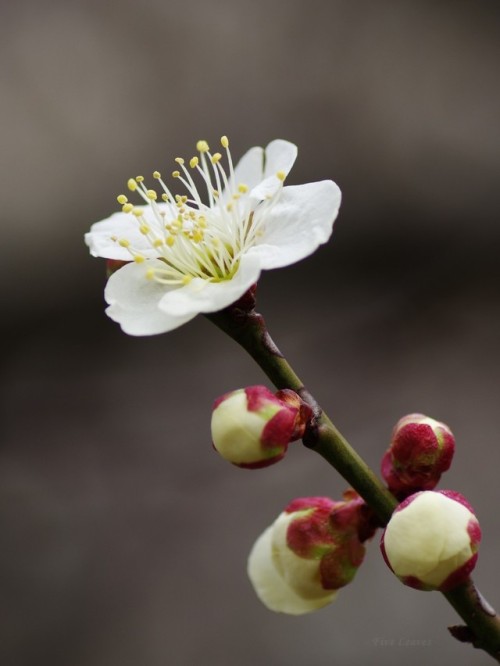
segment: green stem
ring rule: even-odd
[[[254,292],[249,292],[236,304],[222,311],[206,316],[246,350],[278,389],[291,389],[312,407],[314,415],[313,424],[307,429],[304,444],[328,461],[358,493],[373,510],[382,525],[386,525],[398,502],[337,429],[304,386],[300,379],[283,356],[269,335],[263,317],[254,310]],[[454,637],[482,649],[500,662],[500,617],[489,607],[470,579],[444,595],[468,627],[454,627],[449,630]]]

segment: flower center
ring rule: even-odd
[[[151,267],[145,273],[147,278],[165,284],[188,284],[194,277],[214,282],[230,280],[238,269],[241,257],[261,236],[266,215],[279,197],[286,174],[282,171],[276,174],[279,184],[273,193],[263,200],[252,197],[248,184],[237,183],[227,137],[223,136],[220,142],[226,153],[227,171],[221,165],[222,155],[218,152],[212,154],[206,141],[197,141],[198,154],[189,160],[190,171],[181,157],[174,159],[179,168],[172,173],[172,177],[182,183],[186,193],[173,195],[157,170],[153,175],[161,189],[160,198],[156,189],[146,189],[142,175],[128,180],[128,190],[137,192],[145,202],[146,206],[134,206],[123,193],[116,198],[122,206],[122,211],[133,216],[146,243],[163,265]],[[142,263],[146,258],[142,251],[127,239],[114,237],[115,241],[128,250],[135,262]],[[206,192],[202,198],[191,173],[196,174]]]

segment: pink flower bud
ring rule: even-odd
[[[324,497],[301,498],[293,501],[271,526],[261,535],[252,548],[248,563],[248,574],[258,597],[270,610],[296,615],[307,613],[320,608],[334,600],[338,589],[351,582],[364,558],[365,548],[361,542],[360,533],[371,536],[374,529],[366,527],[370,522],[370,514],[365,504],[354,492],[345,493],[345,501],[336,502]]]
[[[414,494],[404,500],[395,510],[383,534],[381,541],[381,548],[385,561],[394,573],[408,586],[423,590],[434,590],[447,591],[465,581],[476,564],[478,547],[481,539],[481,529],[471,507],[462,495],[453,491],[422,491]]]
[[[382,474],[390,490],[401,498],[420,490],[432,490],[438,483],[442,473],[450,467],[454,452],[454,437],[448,426],[435,420],[420,414],[411,414],[399,420],[394,429],[391,445],[383,457],[381,467]]]
[[[238,466],[246,468],[259,468],[278,462],[285,454],[289,443],[302,436],[304,428],[304,413],[299,404],[291,404],[289,395],[287,402],[277,397],[264,386],[254,386],[227,393],[214,402],[211,424],[212,440],[214,447],[223,458]],[[299,402],[300,398],[294,394]]]

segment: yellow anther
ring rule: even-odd
[[[139,264],[144,262],[145,261],[145,257],[143,255],[137,254],[134,257],[134,262]]]
[[[129,213],[133,210],[134,206],[129,202],[127,203],[125,203],[122,207],[122,211],[125,213]]]
[[[192,237],[195,242],[200,242],[202,239],[203,241],[203,232],[199,231],[201,230],[195,229],[197,230],[194,230]]]
[[[227,211],[230,212],[233,210],[233,205],[232,203],[228,203],[226,207]]]
[[[164,202],[167,202],[169,199],[168,195],[166,193],[162,193],[161,197]]]
[[[199,162],[199,160],[197,156],[193,156],[195,157],[192,157],[189,163],[189,164],[191,168],[195,168],[198,166]]]
[[[154,269],[150,268],[146,271],[145,275],[146,279],[150,280],[154,279],[155,271]]]
[[[121,194],[117,196],[117,199],[118,203],[122,204],[126,204],[128,202],[128,198],[123,194]]]
[[[185,161],[184,159],[180,157],[176,157],[174,161],[180,165],[183,165]]]
[[[228,137],[224,135],[224,136],[221,137],[220,141],[223,148],[227,149],[229,146],[229,142]]]
[[[156,200],[158,196],[156,192],[156,191],[149,189],[151,190],[147,190],[147,195],[148,199],[152,200]]]
[[[286,178],[286,173],[282,171],[278,171],[276,174],[277,178],[283,182]]]
[[[127,186],[130,191],[135,191],[137,188],[137,183],[135,179],[131,178],[127,181]]]
[[[175,241],[175,240],[174,236],[169,236],[166,241],[167,246],[171,247],[174,245]]]
[[[179,178],[180,176],[180,172],[177,170],[172,172],[172,177],[175,178]]]
[[[135,180],[139,183],[140,183],[144,181],[144,177],[141,175],[137,176],[136,176]]]
[[[139,208],[135,208],[132,210],[132,214],[137,218],[142,217],[143,213],[143,210]]]
[[[204,140],[199,140],[196,145],[197,150],[201,153],[204,153],[209,151],[209,147],[208,143]]]
[[[241,195],[242,194],[236,193],[232,195],[232,199],[235,200],[236,200],[240,199]]]
[[[144,224],[139,227],[140,234],[147,235],[151,230],[149,226],[145,224]]]
[[[220,195],[219,191],[214,189],[212,193],[213,193],[214,198],[218,198]]]
[[[128,248],[130,245],[130,241],[129,241],[125,239],[120,239],[118,242],[121,247]]]
[[[215,164],[219,162],[222,157],[223,156],[219,153],[215,153],[212,157],[211,160],[213,164]]]
[[[153,173],[153,177],[156,179],[160,179],[161,177],[161,173],[158,171],[154,171]]]
[[[156,248],[158,248],[162,246],[163,244],[163,240],[159,239],[157,239],[153,242],[153,246]]]
[[[182,283],[185,285],[189,284],[192,280],[193,279],[191,275],[185,275],[182,280]]]
[[[248,188],[249,189],[247,185],[242,183],[238,185],[238,190],[240,193],[244,193],[248,192]]]
[[[186,203],[188,199],[187,195],[184,195],[181,197],[182,203]]]
[[[206,219],[205,217],[200,215],[198,218],[198,224],[201,229],[207,228],[207,224]]]

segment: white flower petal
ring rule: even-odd
[[[88,246],[93,256],[116,260],[131,261],[132,255],[128,249],[119,245],[117,240],[124,239],[128,240],[133,248],[147,258],[157,257],[157,253],[145,237],[139,230],[139,225],[135,217],[129,213],[117,212],[106,219],[93,224],[90,231],[85,234],[85,242]],[[142,207],[146,220],[150,213],[150,207]]]
[[[112,274],[107,283],[105,291],[105,298],[109,306],[106,311],[109,317],[119,323],[124,332],[133,335],[151,335],[169,331],[175,329],[193,318],[196,313],[182,316],[176,316],[160,310],[158,306],[168,287],[145,277],[147,268],[154,266],[162,269],[163,263],[156,260],[150,260],[140,264],[132,263],[128,264]]]
[[[266,217],[263,237],[249,250],[249,254],[256,254],[260,257],[262,269],[277,268],[292,264],[308,256],[329,239],[340,206],[341,194],[337,185],[331,180],[284,188],[280,199],[272,208]]]
[[[280,612],[292,615],[300,615],[320,609],[330,603],[336,597],[336,592],[332,592],[319,599],[303,599],[289,586],[279,573],[273,561],[272,554],[272,540],[273,526],[271,526],[257,539],[249,555],[247,570],[249,578],[260,601],[269,609],[276,612]]]
[[[273,196],[282,185],[282,180],[276,176],[279,171],[286,176],[292,168],[297,156],[297,147],[292,143],[279,139],[273,141],[266,147],[264,176],[263,180],[259,183],[251,190],[250,195],[253,199],[264,200]]]
[[[297,157],[298,150],[296,145],[285,140],[277,139],[268,144],[265,151],[265,163],[264,178],[274,175],[278,172],[282,172],[287,176]]]
[[[260,274],[260,261],[257,256],[243,255],[238,270],[231,279],[218,282],[212,282],[198,278],[193,279],[190,283],[180,288],[170,291],[164,295],[160,303],[160,308],[165,312],[177,317],[202,313],[216,312],[230,305],[240,298],[257,280]]]
[[[256,146],[248,150],[239,161],[234,170],[235,174],[235,183],[236,187],[241,184],[247,185],[250,190],[256,186],[263,178],[264,174],[264,149]]]

